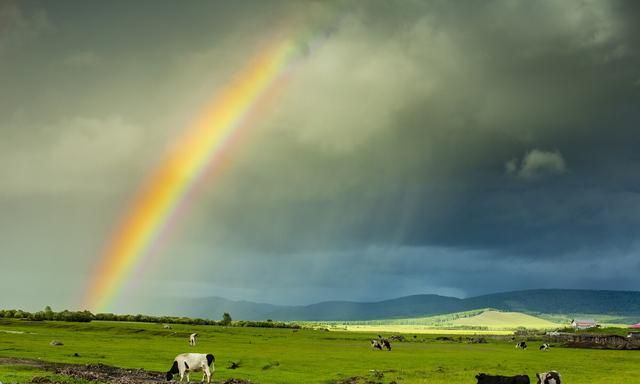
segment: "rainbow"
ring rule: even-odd
[[[224,88],[204,110],[203,114],[188,127],[172,149],[166,154],[150,177],[142,186],[116,229],[98,261],[94,274],[90,278],[82,307],[96,311],[105,311],[111,306],[142,261],[154,248],[191,191],[233,139],[247,124],[263,99],[268,98],[269,92],[277,87],[278,80],[282,79],[300,52],[291,40],[283,40],[266,47]]]

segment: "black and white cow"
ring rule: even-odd
[[[547,343],[542,343],[544,344],[540,345],[539,350],[543,351],[547,351],[550,347],[551,346]]]
[[[537,384],[561,384],[561,379],[560,374],[556,371],[551,371],[542,373],[538,373],[536,374],[537,380]]]
[[[530,380],[527,375],[505,376],[493,375],[489,375],[481,373],[477,375],[476,374],[477,384],[530,384]]]
[[[375,349],[383,350],[383,348],[385,348],[389,351],[391,350],[391,346],[390,342],[386,339],[385,339],[379,338],[381,339],[375,339],[371,340],[371,346]]]
[[[197,343],[198,334],[196,333],[191,333],[189,339],[189,343],[191,346],[195,346]]]
[[[516,349],[521,349],[525,350],[527,349],[527,345],[525,341],[518,342],[515,346]]]
[[[203,382],[206,377],[207,383],[210,383],[211,377],[215,370],[214,363],[215,359],[212,354],[190,353],[184,353],[175,357],[173,364],[169,371],[166,374],[167,381],[173,380],[173,375],[180,373],[180,381],[182,381],[186,373],[187,381],[188,383],[190,381],[189,374],[191,372],[203,371]]]

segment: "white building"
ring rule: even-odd
[[[596,321],[592,319],[575,319],[571,321],[571,326],[577,329],[587,329],[597,327],[598,325]]]

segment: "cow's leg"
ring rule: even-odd
[[[205,366],[203,370],[203,382],[205,379],[206,376],[207,383],[210,383],[210,378],[211,374],[208,366]]]

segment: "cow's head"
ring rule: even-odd
[[[166,377],[167,381],[171,381],[173,377],[173,374],[179,373],[178,365],[177,361],[174,360],[174,361],[171,368],[170,369],[166,374]]]

